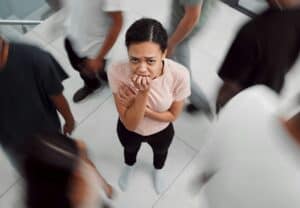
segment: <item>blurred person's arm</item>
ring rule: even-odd
[[[118,37],[123,25],[123,15],[121,11],[117,11],[119,12],[107,12],[107,14],[111,17],[112,21],[112,23],[109,29],[104,42],[96,58],[92,59],[88,59],[86,63],[88,68],[94,71],[96,71],[102,68],[104,63],[103,62],[103,61],[105,57],[114,45]]]
[[[259,60],[259,43],[255,35],[253,32],[254,28],[247,25],[242,27],[236,36],[218,72],[218,76],[223,80],[223,84],[219,89],[216,105],[217,114],[223,106],[232,98],[237,94],[244,89],[253,81],[252,78],[254,73],[262,73],[257,70],[257,63]]]
[[[146,106],[145,117],[147,117],[158,121],[165,122],[174,122],[178,117],[182,111],[184,105],[184,101],[177,101],[173,102],[169,110],[164,112],[156,112],[147,107]]]
[[[99,178],[100,183],[105,192],[107,196],[107,197],[112,198],[113,196],[113,189],[112,187],[105,179],[100,173],[94,164],[89,157],[86,145],[82,140],[77,140],[76,142],[78,147],[80,151],[80,157],[86,162],[93,167],[97,174]]]
[[[50,96],[50,97],[56,108],[60,113],[63,117],[65,121],[65,124],[63,128],[63,133],[66,134],[71,134],[75,127],[75,121],[71,111],[68,103],[66,99],[62,93],[58,95]]]
[[[173,53],[177,45],[179,45],[193,30],[199,21],[201,14],[202,7],[202,3],[198,5],[193,5],[185,6],[185,14],[183,18],[182,18],[175,31],[170,37],[168,43],[168,57],[170,57]]]

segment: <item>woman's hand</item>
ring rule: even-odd
[[[150,117],[151,113],[152,112],[153,112],[148,105],[147,107],[146,105],[145,112],[144,116],[146,117]]]
[[[152,80],[150,76],[143,76],[135,74],[134,74],[131,79],[135,87],[140,91],[149,91]]]
[[[119,89],[118,96],[120,104],[126,108],[130,107],[132,104],[136,96],[136,92],[131,87],[124,84],[122,84]]]

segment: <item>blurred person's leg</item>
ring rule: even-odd
[[[84,86],[81,88],[74,94],[73,99],[74,102],[78,102],[84,99],[89,95],[91,94],[97,89],[101,86],[101,81],[97,79],[96,75],[90,72],[87,72],[87,70],[85,70],[84,63],[86,59],[86,57],[79,57],[72,47],[72,45],[71,41],[67,38],[65,40],[65,48],[67,52],[68,57],[71,64],[74,69],[79,72],[81,78],[82,78],[84,82]],[[100,70],[103,71],[105,70]]]
[[[212,113],[210,105],[206,96],[195,81],[194,80],[192,75],[192,71],[190,62],[191,58],[190,54],[189,39],[187,39],[177,46],[175,52],[174,51],[174,56],[175,60],[186,67],[190,71],[191,79],[191,94],[190,99],[189,97],[191,103],[187,108],[188,112],[193,112],[198,110],[202,110],[207,116],[211,117]]]
[[[53,11],[57,11],[62,8],[62,0],[46,0],[47,4],[50,6]]]

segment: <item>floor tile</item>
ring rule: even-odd
[[[12,185],[13,184],[17,181],[19,177],[17,173],[6,156],[2,150],[1,148],[0,151],[0,199]]]

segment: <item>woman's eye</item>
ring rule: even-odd
[[[153,64],[157,62],[154,60],[148,60],[148,62],[147,60],[148,64]]]
[[[138,60],[136,59],[131,59],[130,62],[134,64],[138,63]]]

